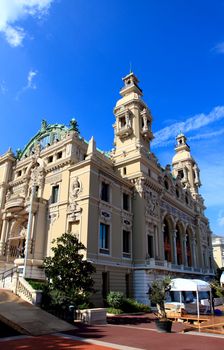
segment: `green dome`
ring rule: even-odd
[[[18,150],[17,153],[17,157],[20,159],[31,155],[35,145],[39,143],[42,149],[52,144],[56,141],[60,141],[71,128],[69,128],[66,126],[62,124],[50,124],[48,125],[46,121],[42,119],[41,128],[38,132],[28,143],[23,150]]]

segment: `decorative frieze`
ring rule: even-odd
[[[146,215],[148,215],[154,217],[158,217],[159,215],[159,198],[158,194],[152,191],[146,190],[148,191],[144,191],[145,205],[145,211]]]
[[[195,225],[194,224],[194,218],[193,218],[187,214],[177,208],[173,207],[173,206],[163,200],[161,202],[161,208],[167,213],[173,216],[174,217],[178,218],[180,220],[187,222],[189,224]]]
[[[45,182],[46,184],[51,183],[49,184],[54,184],[60,182],[62,179],[62,175],[60,172],[59,174],[55,174],[48,177],[46,177]]]

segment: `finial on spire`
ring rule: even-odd
[[[129,65],[129,74],[133,73],[132,72],[132,62],[130,60]]]

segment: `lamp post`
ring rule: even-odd
[[[25,249],[24,260],[24,265],[22,277],[25,278],[26,274],[27,267],[27,263],[29,251],[29,244],[32,230],[33,212],[33,202],[35,197],[36,187],[35,183],[33,183],[32,187],[32,191],[31,193],[29,210],[28,219],[27,232]]]

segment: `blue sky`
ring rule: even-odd
[[[82,136],[88,141],[94,134],[98,147],[104,150],[110,150],[113,146],[113,108],[119,96],[119,91],[122,86],[121,78],[129,72],[130,62],[134,73],[138,76],[145,100],[153,113],[153,129],[155,138],[152,149],[163,166],[171,162],[174,154],[175,136],[181,130],[187,135],[193,156],[198,163],[201,170],[202,187],[201,192],[205,199],[205,203],[212,230],[217,234],[224,234],[224,154],[223,150],[224,132],[224,1],[164,0],[40,0],[0,0],[0,105],[1,133],[0,154],[4,153],[10,146],[15,150],[23,147],[39,129],[42,118],[51,123],[68,123],[72,117],[77,119]]]

